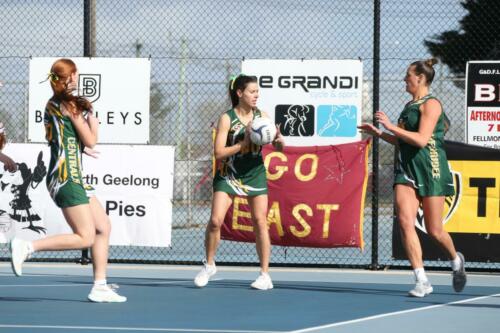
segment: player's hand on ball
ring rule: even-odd
[[[245,129],[244,139],[241,142],[240,140],[241,149],[241,153],[247,153],[250,149],[251,142],[250,137],[250,133],[251,123],[250,121]]]

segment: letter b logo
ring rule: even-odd
[[[90,102],[94,102],[99,99],[100,95],[101,78],[101,74],[80,74],[79,79],[81,90],[81,95],[87,98]]]

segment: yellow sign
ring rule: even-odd
[[[500,234],[500,161],[450,161],[451,168],[454,178],[456,193],[454,197],[450,197],[446,199],[447,208],[444,215],[450,218],[446,221],[445,228],[448,232],[463,233],[473,233]]]

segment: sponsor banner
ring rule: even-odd
[[[357,60],[243,60],[242,65],[242,73],[257,76],[260,90],[259,94],[258,107],[269,114],[276,124],[279,124],[281,133],[286,137],[287,146],[306,146],[329,145],[361,141],[361,135],[356,127],[361,123],[362,110],[362,102],[363,67],[361,61]]]
[[[472,61],[467,63],[466,76],[466,124],[465,128],[466,132],[466,142],[471,144],[500,149],[500,61]]]
[[[112,224],[112,230],[110,240],[110,245],[128,245],[168,247],[171,243],[171,236],[174,146],[124,146],[100,145],[95,148],[101,153],[97,159],[84,155],[83,161],[84,171],[84,181],[93,186],[97,197],[109,216]],[[0,242],[7,242],[14,236],[26,239],[36,239],[51,235],[72,232],[65,220],[60,209],[55,205],[50,197],[45,184],[50,158],[50,151],[48,145],[36,144],[8,144],[4,149],[5,153],[18,163],[18,171],[11,173],[4,170],[0,162]]]
[[[500,154],[499,150],[450,141],[446,141],[446,152],[454,179],[455,195],[446,198],[443,219],[444,228],[449,232],[458,250],[464,253],[468,260],[481,261],[500,261],[500,248],[497,244],[500,240]],[[416,222],[417,232],[422,242],[424,259],[435,260],[435,259],[448,260],[445,255],[432,241],[427,235],[424,223],[423,212],[419,209]],[[395,222],[395,228],[393,236],[393,254],[396,259],[407,259],[401,243],[399,231]]]
[[[94,111],[100,122],[99,143],[115,143],[144,144],[149,142],[149,112],[150,90],[150,60],[143,58],[71,58],[75,63],[79,71],[78,93],[91,101],[93,105]],[[30,60],[29,91],[28,138],[29,142],[45,142],[45,132],[43,124],[43,119],[46,103],[52,95],[52,91],[49,81],[45,81],[52,65],[58,58],[33,58]]]
[[[359,141],[359,142],[334,146],[300,147],[285,147],[284,152],[275,152],[269,145],[263,147],[264,160],[266,165],[269,190],[268,197],[269,210],[267,217],[272,245],[327,248],[340,247],[363,247],[363,211],[367,180],[367,158],[369,150],[369,141]],[[248,201],[245,197],[235,197],[224,221],[221,234],[223,239],[247,242],[255,242],[255,235],[250,216]]]

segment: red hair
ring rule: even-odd
[[[4,133],[0,133],[0,152],[3,149],[6,143],[6,138]]]
[[[86,110],[90,110],[92,107],[89,101],[82,97],[72,95],[70,91],[67,90],[67,80],[73,74],[77,72],[76,64],[71,59],[63,58],[57,60],[52,66],[49,76],[49,80],[53,91],[53,98],[62,102],[67,102],[71,105],[75,106],[75,113],[80,113]]]
[[[5,129],[3,123],[0,122],[0,152],[3,149],[6,143]]]

